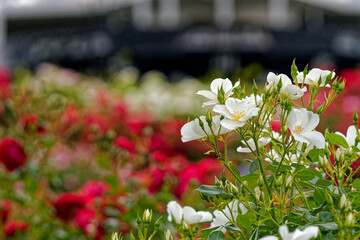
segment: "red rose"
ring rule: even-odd
[[[11,201],[8,199],[3,200],[0,204],[0,217],[1,217],[0,221],[3,223],[5,223],[7,220],[9,216],[11,208]]]
[[[29,227],[27,223],[20,221],[12,221],[5,224],[4,228],[4,232],[5,236],[10,237],[16,236],[14,235],[17,233],[23,232],[21,233],[23,233],[27,231]]]
[[[5,166],[7,170],[12,171],[17,169],[23,165],[25,165],[24,164],[26,160],[26,155],[23,146],[15,139],[10,137],[6,137],[1,140],[0,145],[0,162],[2,162]]]
[[[78,210],[84,207],[85,203],[85,199],[84,197],[74,193],[65,193],[60,195],[59,195],[57,199],[53,204],[54,208],[55,208],[57,217],[65,221],[70,221],[75,215],[77,210]]]
[[[89,198],[99,197],[103,196],[108,189],[109,187],[107,183],[100,181],[90,181],[83,185],[83,186],[80,191],[84,197]]]
[[[116,147],[127,150],[128,151],[131,153],[135,153],[135,144],[128,138],[124,136],[120,136],[116,138],[113,143]]]
[[[81,209],[77,211],[75,217],[75,221],[79,228],[83,230],[84,232],[88,233],[90,229],[89,230],[89,226],[91,223],[95,218],[96,214],[94,210],[86,209]]]

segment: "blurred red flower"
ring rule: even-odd
[[[75,193],[64,193],[58,196],[57,200],[53,203],[54,209],[55,207],[57,217],[58,217],[64,221],[70,221],[75,215],[77,210],[78,210],[84,207],[85,203],[85,198],[82,196]]]
[[[103,196],[108,189],[109,187],[107,183],[106,182],[98,181],[88,181],[87,183],[83,185],[80,191],[83,197],[90,198],[99,197]]]
[[[27,231],[29,227],[30,226],[26,223],[22,221],[12,221],[5,224],[4,229],[4,233],[6,237],[11,237],[15,236],[16,233],[20,233],[21,232],[23,233]]]
[[[41,133],[45,131],[44,127],[41,124],[37,115],[35,114],[25,114],[20,118],[20,122],[22,126],[25,131],[31,131],[35,130],[39,133]]]
[[[16,139],[10,137],[6,137],[1,140],[0,145],[0,162],[2,162],[6,168],[7,170],[12,171],[17,169],[23,165],[25,165],[24,164],[26,160],[26,155],[25,151],[23,147]]]
[[[135,144],[128,138],[124,136],[119,136],[114,140],[113,145],[121,149],[125,149],[126,150],[130,153],[135,153]]]
[[[5,199],[0,202],[0,217],[1,217],[0,221],[3,223],[5,223],[8,219],[10,213],[11,207],[11,201],[9,199]]]

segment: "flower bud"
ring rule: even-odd
[[[204,132],[205,130],[203,121],[199,118],[197,118],[199,121],[199,125],[202,129]]]
[[[235,194],[235,195],[239,193],[239,191],[238,187],[234,185],[234,184],[229,181],[228,180],[230,188],[231,189],[229,189],[231,193]]]
[[[353,122],[355,127],[358,126],[358,119],[359,119],[358,115],[356,111],[356,110],[355,108],[353,115]]]
[[[319,157],[319,163],[320,167],[325,167],[326,166],[328,161],[327,158],[320,156]]]
[[[218,101],[220,104],[224,104],[225,102],[225,91],[223,90],[223,86],[222,86],[218,89],[218,93],[217,97]]]
[[[341,209],[344,209],[347,201],[345,194],[342,194],[341,198],[340,199],[339,205]]]
[[[139,212],[136,220],[136,221],[139,228],[141,227],[142,221],[139,215]]]
[[[280,80],[277,85],[277,92],[281,92],[280,91],[282,87],[282,81],[280,76]]]
[[[111,240],[119,240],[119,236],[117,232],[113,232],[112,237],[111,235]]]
[[[292,176],[291,175],[286,179],[285,186],[285,187],[290,188],[292,184]]]
[[[240,94],[240,98],[244,98],[246,94],[245,86],[244,86],[241,91]]]
[[[144,223],[148,223],[151,222],[152,218],[152,210],[146,209],[143,214],[143,221]]]
[[[346,218],[345,225],[347,227],[353,227],[355,224],[355,218],[353,213],[349,213]]]
[[[254,190],[255,192],[255,196],[258,201],[260,200],[262,193],[261,189],[259,189],[261,188],[257,186],[257,188],[256,186]]]
[[[211,128],[212,124],[212,115],[210,110],[209,110],[206,115],[206,122],[207,122],[209,127]]]
[[[330,207],[334,206],[333,205],[333,201],[332,197],[328,191],[325,193],[325,200]]]
[[[256,97],[258,90],[258,88],[256,84],[255,79],[253,81],[253,87],[252,91],[253,89],[253,93]]]
[[[320,105],[316,110],[316,112],[318,115],[322,114],[325,109],[325,106],[324,105]]]
[[[182,221],[182,228],[184,231],[188,231],[190,228],[188,224],[189,223],[187,223],[184,221]]]
[[[165,240],[173,240],[174,239],[172,235],[170,230],[168,228],[164,234],[165,236]]]
[[[281,187],[283,184],[283,176],[280,176],[276,178],[275,182],[275,186],[277,187]]]
[[[258,180],[258,184],[261,188],[264,184],[264,180],[262,176],[263,175],[260,175]]]
[[[344,90],[345,86],[345,81],[343,81],[339,84],[338,91],[339,93]]]
[[[317,83],[319,85],[317,86],[321,86],[322,80],[321,76],[320,76]]]
[[[339,86],[339,83],[336,78],[333,82],[332,87],[334,91],[335,89],[336,93]]]

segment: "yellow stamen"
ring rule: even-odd
[[[237,111],[232,114],[232,115],[234,118],[234,119],[238,121],[240,119],[246,115],[245,111],[241,110],[242,111]]]
[[[304,129],[302,126],[296,125],[294,131],[295,133],[300,134]]]

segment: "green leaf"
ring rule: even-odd
[[[232,165],[231,168],[232,171],[236,178],[240,179],[241,177],[239,170],[236,166]]]
[[[317,170],[308,168],[302,170],[297,173],[296,174],[297,177],[304,181],[308,181],[314,179],[315,177],[315,176],[321,179],[322,177],[322,176]]]
[[[210,233],[219,228],[218,225],[217,227],[202,229],[200,233],[200,237],[203,239],[206,239],[209,235]]]
[[[352,184],[353,188],[357,189],[355,190],[360,190],[360,180],[358,177],[357,180],[356,178]]]
[[[312,213],[309,212],[307,212],[304,214],[304,218],[310,222],[313,222],[318,221],[319,217],[317,217],[310,214]]]
[[[251,181],[258,180],[259,178],[259,174],[247,174],[249,175],[242,176],[241,179],[243,181]]]
[[[197,189],[195,189],[204,195],[207,196],[212,196],[225,194],[224,190],[222,190],[219,186],[203,185],[201,186]]]
[[[211,232],[207,239],[210,240],[225,240],[225,236],[223,232],[221,231],[215,231]]]
[[[334,240],[335,238],[335,236],[331,233],[327,233],[323,238],[323,240]]]
[[[270,164],[266,166],[265,170],[271,171],[271,172],[275,173],[277,170],[279,166],[280,165],[276,165]],[[279,172],[287,172],[291,170],[291,167],[290,166],[282,165],[281,165],[279,169]]]
[[[254,162],[253,160],[249,167],[249,172],[252,173],[253,173],[257,170],[258,166],[258,161],[254,160]]]
[[[328,188],[331,184],[332,186],[332,182],[324,179],[319,179],[315,184],[315,186],[323,188]]]
[[[324,212],[320,212],[320,219],[321,221],[327,223],[325,222],[330,222],[334,221],[334,217],[332,213],[328,211],[322,211]]]
[[[312,215],[316,215],[327,205],[326,201],[324,202],[320,205],[320,207],[316,208],[315,207],[311,213]]]
[[[340,146],[344,148],[349,148],[349,146],[345,139],[341,136],[337,134],[333,133],[327,133],[326,136],[327,141],[332,144],[335,145]]]
[[[323,192],[316,188],[315,189],[313,196],[314,199],[316,203],[320,204],[324,202],[325,200]]]
[[[251,220],[250,222],[247,216],[242,214],[238,214],[237,218],[236,219],[236,224],[237,224],[241,227],[243,227],[247,229],[250,229],[251,227]]]
[[[318,224],[318,226],[325,228],[327,230],[336,230],[338,229],[338,225],[334,222],[332,222],[328,223]]]
[[[317,149],[315,148],[310,150],[306,157],[312,162],[316,162],[319,161],[319,156],[323,156],[324,154],[324,149]]]
[[[132,232],[130,234],[130,240],[135,240],[135,238]]]
[[[242,230],[240,228],[233,224],[225,226],[226,230],[227,228],[227,231],[231,232],[229,231],[236,231],[241,232]]]

